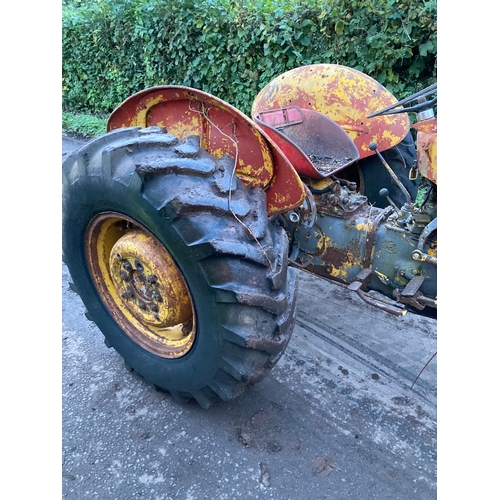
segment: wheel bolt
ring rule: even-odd
[[[122,270],[120,273],[120,278],[123,279],[121,280],[126,282],[130,281],[131,277],[129,272],[125,271]]]
[[[129,271],[133,268],[132,267],[131,263],[127,260],[126,259],[123,263],[123,269],[127,270],[125,271]]]
[[[121,294],[121,297],[125,300],[132,298],[135,295],[133,291],[130,287],[126,287],[128,288]]]
[[[156,275],[152,274],[153,275],[148,276],[147,280],[150,284],[154,284],[157,283],[158,279]]]
[[[157,313],[159,310],[158,306],[156,305],[158,304],[152,303],[150,307],[152,311]]]

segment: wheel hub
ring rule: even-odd
[[[110,272],[112,280],[125,304],[132,314],[141,321],[159,327],[170,327],[186,321],[191,316],[191,311],[189,295],[181,275],[171,258],[154,238],[138,230],[132,230],[120,238],[113,246],[110,257]]]
[[[147,350],[162,357],[175,358],[185,355],[193,345],[196,333],[195,315],[191,297],[182,274],[166,248],[150,233],[130,218],[112,212],[100,214],[90,223],[86,236],[86,254],[90,273],[99,295],[113,318],[127,335]]]

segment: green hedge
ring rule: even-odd
[[[403,97],[436,81],[436,1],[392,0],[314,0],[308,1],[286,0],[99,0],[66,0],[63,5],[62,47],[63,51],[63,109],[67,111],[106,114],[127,97],[143,88],[164,84],[188,85],[209,92],[229,102],[247,114],[258,91],[277,75],[298,66],[317,63],[337,63],[356,68],[375,78],[399,98]]]

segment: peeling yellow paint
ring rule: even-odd
[[[332,277],[344,279],[342,280],[347,281],[349,271],[354,268],[361,268],[361,260],[355,258],[355,257],[352,253],[348,252],[347,254],[347,258],[344,264],[339,268],[332,265],[330,268],[329,273]]]
[[[382,132],[382,138],[392,142],[397,141],[398,141],[399,137],[396,135],[392,133],[390,129],[387,129]]]
[[[120,122],[124,127],[135,126],[144,127],[158,125],[162,126],[170,133],[182,139],[192,135],[200,136],[200,147],[218,158],[227,155],[237,160],[236,174],[248,187],[266,189],[268,193],[268,214],[273,215],[295,209],[303,201],[305,194],[301,179],[283,154],[259,127],[240,111],[216,97],[199,90],[186,87],[162,86],[144,90],[128,98],[113,111],[108,120],[107,131],[114,130]],[[277,194],[278,190],[287,192]]]
[[[373,140],[379,143],[381,151],[398,144],[406,135],[411,127],[407,114],[379,116],[367,120],[366,115],[395,103],[397,99],[385,88],[367,75],[348,67],[331,64],[316,64],[293,69],[281,75],[271,82],[259,93],[252,106],[252,116],[255,117],[259,112],[293,105],[314,110],[323,114],[339,124],[353,140],[360,151],[366,156],[373,154],[366,146]],[[370,140],[365,136],[371,129],[376,135]]]
[[[359,231],[363,231],[367,233],[370,233],[373,227],[373,222],[371,221],[367,221],[365,222],[358,222],[356,225],[356,229]]]
[[[188,123],[178,121],[176,122],[169,122],[166,127],[168,132],[181,139],[183,139],[191,135],[199,135],[203,142],[203,135],[201,129],[201,123],[198,123],[196,128],[192,122]]]
[[[432,257],[436,257],[437,259],[437,248],[430,248],[427,250],[427,254]]]
[[[274,200],[277,204],[281,205],[286,204],[289,198],[286,193],[275,193]]]
[[[338,278],[341,274],[340,270],[339,270],[332,266],[330,271],[329,274],[333,277],[334,277]]]
[[[309,183],[310,187],[316,190],[320,191],[326,189],[334,184],[334,181],[330,178],[324,178],[326,179],[315,180],[311,180]]]
[[[147,127],[147,116],[150,108],[159,103],[163,101],[164,99],[162,94],[155,97],[147,98],[141,107],[137,110],[136,114],[132,120],[130,126],[134,126]]]

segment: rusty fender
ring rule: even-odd
[[[235,159],[237,176],[250,188],[260,188],[266,190],[268,215],[275,215],[290,211],[300,206],[305,197],[305,192],[300,178],[289,161],[275,143],[259,126],[238,110],[224,101],[210,94],[193,88],[178,86],[158,86],[141,91],[133,95],[120,104],[109,117],[107,127],[108,132],[120,128],[138,126],[142,127],[159,126],[181,139],[194,135],[199,136],[201,147],[218,158],[227,155]]]

